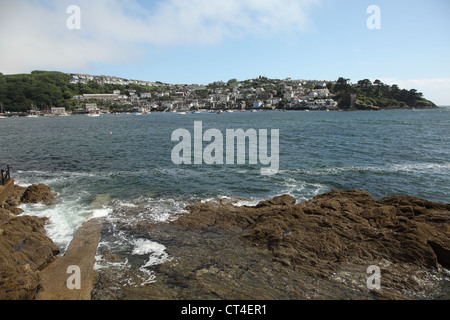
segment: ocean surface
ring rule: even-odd
[[[80,116],[1,119],[0,164],[10,164],[13,177],[19,185],[26,186],[35,183],[45,183],[58,193],[58,200],[52,205],[22,205],[27,214],[49,218],[47,229],[49,235],[64,253],[77,229],[83,222],[93,217],[103,217],[111,222],[118,221],[129,224],[137,223],[141,220],[166,221],[173,219],[175,213],[184,212],[186,204],[218,198],[234,199],[239,204],[255,204],[259,201],[283,194],[289,194],[302,201],[333,189],[360,189],[369,191],[375,199],[395,195],[409,195],[439,202],[450,203],[450,108],[435,110],[396,110],[373,112],[294,112],[269,111],[214,114],[205,112],[201,114],[154,113],[145,115],[123,114],[110,114],[97,117]],[[262,164],[218,164],[174,165],[171,156],[172,150],[178,143],[171,140],[173,131],[180,128],[188,130],[194,138],[194,121],[202,121],[203,132],[209,129],[218,129],[225,136],[226,129],[267,129],[270,146],[270,130],[279,129],[279,171],[272,175],[261,175]],[[168,259],[163,246],[147,239],[123,239],[135,255],[150,254],[147,264],[156,264]],[[113,246],[112,242],[120,242],[120,235],[115,235],[114,240],[102,239],[102,246]],[[203,142],[203,148],[210,143]]]

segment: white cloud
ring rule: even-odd
[[[382,82],[390,85],[397,84],[400,88],[411,89],[415,89],[424,94],[424,97],[432,101],[437,105],[446,106],[450,105],[450,78],[438,78],[416,79],[409,79],[405,80],[389,77],[391,78],[378,78]]]
[[[231,38],[247,36],[266,37],[290,32],[294,34],[306,30],[310,25],[308,18],[308,11],[322,0],[167,0],[154,2],[151,7],[145,8],[136,0],[77,0],[48,0],[40,1],[22,0],[20,1],[1,1],[0,6],[0,49],[0,72],[7,73],[27,72],[37,69],[55,70],[62,69],[85,69],[94,63],[107,63],[122,64],[136,61],[142,54],[142,45],[168,46],[187,45],[206,45],[219,43]],[[70,4],[77,4],[81,10],[81,30],[67,30],[66,21],[69,16],[65,11]]]
[[[0,30],[7,30],[1,33],[0,40],[0,72],[9,73],[27,72],[38,69],[55,70],[62,68],[87,68],[92,61],[117,62],[125,56],[125,51],[110,38],[100,39],[95,35],[89,35],[83,30],[68,30],[66,26],[66,19],[70,16],[66,14],[66,7],[57,2],[53,7],[43,3],[23,1],[10,1],[6,6],[3,1],[0,10]]]

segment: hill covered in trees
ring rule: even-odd
[[[359,109],[370,108],[432,108],[437,106],[434,103],[424,98],[423,94],[414,89],[408,90],[404,89],[400,89],[398,85],[388,85],[383,83],[379,80],[375,80],[373,83],[368,79],[361,80],[353,85],[348,83],[349,80],[341,77],[334,83],[328,83],[327,87],[339,103],[339,107],[344,109],[353,108]]]
[[[86,84],[80,83],[74,84],[70,83],[71,75],[60,72],[34,71],[28,74],[4,75],[0,73],[0,100],[3,104],[5,111],[18,112],[24,112],[31,109],[33,105],[39,109],[48,109],[52,107],[64,107],[71,110],[76,104],[73,100],[73,96],[85,94],[100,94],[111,93],[115,90],[135,89],[138,93],[151,91],[153,89],[146,87],[132,84],[124,86],[113,84],[107,84],[101,85],[94,81],[91,81]]]

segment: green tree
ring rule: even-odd
[[[347,78],[340,77],[336,82],[336,83],[334,86],[334,92],[349,93],[351,90],[351,85],[349,84],[348,83],[350,79],[345,79]]]
[[[5,77],[1,72],[0,75],[0,102],[1,102],[5,101],[6,97],[7,89],[7,83]]]

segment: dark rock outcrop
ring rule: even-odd
[[[28,187],[27,187],[22,196],[20,200],[23,203],[39,203],[50,204],[54,201],[56,197],[56,193],[52,192],[50,187],[44,184],[34,184]]]
[[[145,267],[146,272],[154,276],[154,282],[142,284],[147,274],[138,274],[147,256],[130,256],[123,252],[104,251],[103,258],[122,265],[126,262],[129,268],[121,269],[101,269],[93,295],[95,299],[304,299],[450,299],[450,287],[448,267],[450,244],[450,205],[431,202],[412,197],[398,196],[375,200],[367,191],[332,191],[298,204],[292,196],[284,195],[261,202],[255,206],[234,206],[232,202],[219,199],[206,203],[200,202],[187,206],[188,213],[180,214],[175,221],[167,223],[141,222],[135,225],[117,224],[104,227],[104,237],[110,236],[108,229],[129,237],[150,239],[164,245],[171,260],[158,265]],[[378,266],[381,273],[381,290],[368,288],[369,266]]]
[[[45,219],[23,215],[17,216],[24,211],[16,206],[20,204],[20,199],[25,199],[29,202],[37,202],[44,201],[46,204],[54,195],[47,186],[41,185],[39,186],[26,188],[18,186],[14,186],[14,190],[4,202],[0,206],[0,300],[26,300],[33,299],[36,293],[39,283],[39,271],[54,260],[59,251],[51,239],[46,236],[45,227]]]
[[[36,217],[26,216],[20,216],[11,219],[7,222],[0,225],[0,299],[17,300],[28,300],[33,298],[39,283],[39,279],[38,274],[41,269],[51,262],[59,251],[52,241],[45,234],[44,221]]]
[[[275,261],[279,261],[307,271],[314,267],[322,271],[311,272],[315,274],[327,274],[343,263],[363,263],[387,260],[393,263],[406,263],[425,268],[437,269],[439,262],[447,268],[449,262],[450,234],[450,205],[434,203],[412,197],[391,197],[376,201],[365,191],[333,191],[318,196],[309,201],[295,204],[295,199],[286,195],[262,202],[254,207],[235,207],[231,204],[223,205],[216,203],[198,203],[187,207],[190,213],[179,218],[174,224],[181,226],[194,226],[198,228],[215,227],[227,230],[235,230],[240,233],[241,238],[260,248],[269,250],[273,256]]]

